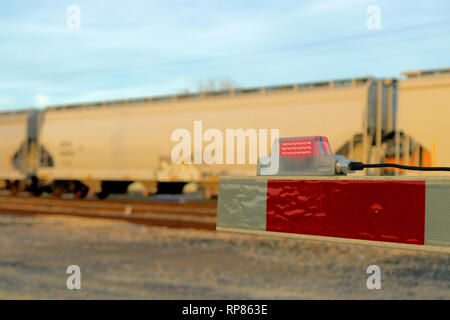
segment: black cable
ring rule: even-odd
[[[353,171],[364,170],[362,169],[369,168],[376,168],[389,167],[408,170],[429,171],[450,171],[450,167],[427,167],[415,166],[411,166],[396,164],[385,163],[375,164],[365,164],[361,162],[351,162],[349,165],[349,169]]]

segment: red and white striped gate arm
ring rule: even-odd
[[[376,245],[402,247],[413,249],[432,249],[450,251],[450,177],[393,177],[337,176],[335,177],[225,177],[220,179],[217,225],[217,230],[296,237],[318,240],[349,242]]]

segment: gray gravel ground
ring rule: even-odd
[[[413,251],[331,243],[182,229],[173,229],[135,225],[124,222],[70,217],[30,216],[17,216],[0,214],[0,298],[5,299],[230,299],[450,299],[450,254]],[[366,286],[366,267],[373,264],[380,266],[382,290],[368,290]],[[67,290],[66,285],[66,267],[74,264],[81,267],[81,290]]]

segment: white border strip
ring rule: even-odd
[[[376,241],[355,239],[332,237],[317,236],[300,234],[263,231],[244,229],[225,228],[221,227],[216,227],[216,230],[220,232],[229,232],[267,236],[272,236],[284,238],[290,238],[311,241],[321,241],[345,244],[358,245],[363,245],[373,247],[382,247],[394,249],[413,250],[431,252],[450,253],[450,248],[425,245],[420,245],[397,243]]]

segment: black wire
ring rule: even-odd
[[[450,167],[429,167],[415,166],[411,166],[396,164],[385,163],[375,164],[365,164],[361,162],[353,162],[348,166],[352,170],[362,170],[365,168],[376,168],[389,167],[408,170],[427,171],[450,171]]]

